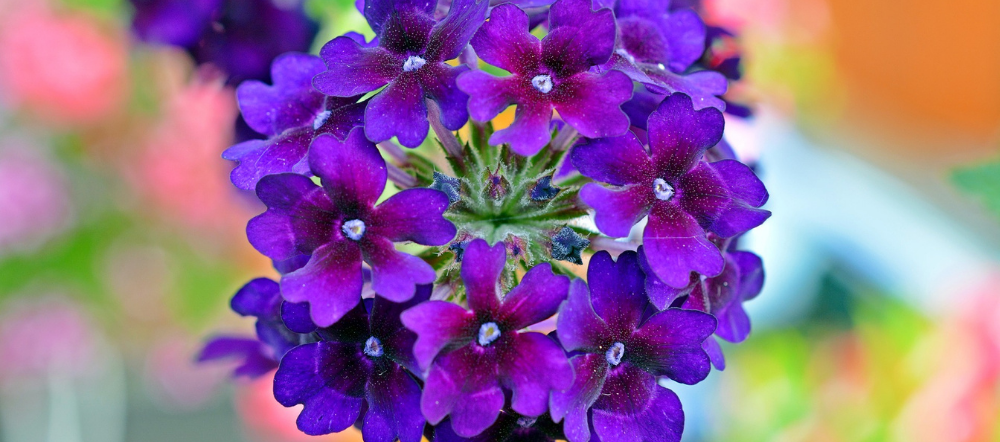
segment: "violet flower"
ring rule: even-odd
[[[312,87],[312,78],[326,69],[320,57],[299,53],[286,53],[275,59],[271,75],[274,84],[270,86],[255,80],[246,81],[238,87],[236,93],[243,117],[253,130],[269,138],[265,140],[253,139],[232,146],[223,153],[223,158],[239,162],[231,175],[231,180],[236,187],[246,190],[253,190],[262,176],[288,172],[308,175],[309,167],[306,158],[309,146],[315,137],[321,134],[331,134],[343,141],[351,129],[362,125],[365,103],[357,103],[359,97],[340,98],[336,97],[326,97]]]
[[[301,1],[283,2],[281,7],[272,0],[130,0],[136,11],[133,21],[133,30],[140,39],[147,42],[172,45],[186,49],[198,63],[213,63],[229,75],[229,84],[236,85],[247,79],[269,80],[269,68],[273,59],[284,52],[308,50],[318,31],[318,24],[306,15]]]
[[[440,191],[424,188],[403,190],[375,206],[384,189],[387,179],[386,164],[373,144],[365,138],[360,128],[355,128],[343,142],[330,135],[320,135],[312,144],[309,157],[310,171],[322,180],[320,187],[307,177],[295,174],[270,175],[261,179],[256,188],[258,197],[268,207],[267,211],[251,220],[247,227],[248,240],[257,250],[277,262],[308,253],[311,259],[303,267],[282,276],[281,293],[286,300],[297,303],[309,303],[312,319],[318,326],[329,326],[354,307],[360,297],[363,284],[362,260],[371,267],[373,291],[389,300],[400,303],[412,298],[416,285],[434,282],[435,272],[431,266],[419,258],[397,251],[392,243],[406,241],[435,246],[447,244],[455,235],[456,227],[442,216],[449,203],[447,196]]]
[[[374,301],[360,301],[334,325],[318,330],[319,342],[303,345],[289,351],[282,360],[274,380],[275,398],[284,406],[304,405],[297,421],[298,429],[309,435],[321,435],[345,430],[360,419],[363,437],[366,442],[420,442],[425,422],[420,410],[420,384],[408,371],[417,369],[411,349],[417,336],[402,326],[399,317],[401,312],[428,299],[431,293],[431,285],[422,285],[408,302],[396,304],[376,295]]]
[[[590,140],[576,146],[571,153],[572,162],[583,175],[619,188],[611,190],[594,183],[586,184],[580,192],[581,199],[595,209],[595,223],[602,233],[615,237],[627,236],[632,226],[648,214],[649,219],[643,234],[643,242],[650,266],[659,279],[673,287],[686,287],[692,271],[708,276],[716,276],[724,270],[724,259],[718,248],[708,240],[706,230],[723,237],[731,237],[758,226],[770,216],[770,212],[758,208],[767,201],[767,192],[762,183],[748,167],[734,160],[725,160],[709,164],[703,160],[705,151],[720,142],[724,124],[722,113],[712,107],[695,112],[689,96],[675,94],[668,97],[648,119],[649,154],[632,132],[622,137]]]
[[[546,415],[539,417],[532,417],[522,416],[508,409],[504,409],[495,423],[478,435],[470,437],[464,437],[457,435],[448,419],[435,426],[433,442],[555,442],[557,438],[553,434],[561,434],[561,429]]]
[[[556,423],[565,417],[564,430],[569,442],[586,442],[591,440],[588,409],[597,438],[603,442],[679,442],[683,429],[684,415],[677,394],[657,384],[657,377],[666,377],[684,384],[694,384],[704,379],[710,371],[710,359],[702,347],[703,341],[715,331],[716,321],[710,314],[692,310],[670,309],[658,312],[648,303],[644,285],[645,274],[641,270],[636,252],[624,252],[614,262],[608,252],[602,251],[592,257],[588,270],[589,289],[583,281],[573,281],[568,299],[560,308],[557,324],[559,340],[567,351],[580,353],[571,359],[576,378],[569,390],[553,392],[549,410]]]
[[[514,122],[510,127],[494,132],[489,141],[492,145],[509,144],[512,150],[521,155],[534,155],[551,139],[550,122],[554,108],[567,124],[586,137],[605,137],[622,135],[628,130],[628,119],[619,107],[631,97],[632,84],[628,77],[618,72],[609,72],[603,75],[590,72],[591,67],[607,62],[614,49],[615,29],[614,15],[609,9],[591,10],[591,0],[558,0],[549,9],[549,34],[540,41],[529,33],[529,19],[526,13],[512,4],[499,5],[491,11],[490,18],[473,37],[471,43],[478,56],[488,63],[509,71],[511,75],[498,78],[478,69],[464,73],[458,78],[458,87],[470,96],[469,107],[472,118],[479,121],[489,121],[513,103],[517,105]]]
[[[416,147],[424,141],[428,133],[428,114],[427,99],[434,101],[440,110],[440,123],[449,130],[458,130],[468,121],[467,96],[455,86],[455,78],[470,67],[464,66],[453,67],[444,62],[457,57],[468,44],[469,40],[485,19],[488,0],[455,0],[447,16],[435,23],[433,13],[437,2],[428,0],[367,0],[364,11],[365,17],[377,36],[378,47],[366,47],[348,36],[339,37],[326,44],[320,53],[329,68],[315,77],[314,85],[327,96],[350,97],[384,88],[373,96],[365,112],[365,133],[370,140],[380,142],[395,136],[403,146]]]
[[[725,76],[717,72],[706,70],[691,71],[694,65],[703,55],[706,45],[706,27],[696,12],[688,9],[670,10],[671,0],[638,1],[634,0],[600,0],[599,4],[613,9],[617,20],[618,30],[615,52],[608,61],[599,67],[598,71],[618,70],[626,74],[633,80],[641,83],[652,93],[667,95],[678,91],[693,97],[696,110],[710,106],[722,110],[726,109],[726,103],[718,97],[727,92],[728,82]]]
[[[296,330],[291,330],[285,323],[301,324],[303,306],[283,302],[279,290],[278,282],[265,278],[259,278],[251,281],[238,290],[231,300],[231,309],[242,316],[256,317],[256,339],[234,336],[221,336],[213,338],[205,345],[198,358],[199,362],[204,362],[225,359],[241,359],[241,363],[235,370],[234,376],[260,377],[278,367],[278,362],[285,353],[296,346],[314,341],[309,334],[312,330],[299,325]],[[290,321],[283,321],[282,316],[286,317]]]
[[[446,301],[429,301],[404,312],[401,318],[404,325],[418,334],[413,352],[421,369],[428,370],[420,408],[430,424],[437,425],[450,414],[452,430],[459,436],[470,437],[480,434],[495,422],[505,403],[504,389],[512,390],[511,409],[524,416],[537,417],[546,412],[550,391],[568,388],[574,377],[564,353],[554,341],[544,334],[521,330],[553,315],[566,296],[570,278],[553,274],[549,263],[537,265],[526,273],[518,286],[501,298],[499,281],[506,262],[506,252],[503,242],[491,247],[485,240],[475,239],[465,249],[461,270],[470,310]]]

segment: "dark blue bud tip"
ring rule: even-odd
[[[467,240],[463,241],[456,241],[450,244],[447,248],[455,254],[455,263],[460,263],[461,262],[466,248],[471,241],[472,240]]]
[[[546,201],[555,197],[562,189],[555,187],[551,185],[552,176],[547,176],[540,179],[532,190],[530,196],[533,201]]]
[[[486,184],[484,192],[486,196],[494,200],[499,200],[506,196],[510,192],[511,188],[509,181],[500,173],[500,168],[499,165],[495,171],[484,172]]]
[[[581,253],[589,246],[590,241],[576,233],[574,230],[568,227],[563,227],[552,239],[552,248],[551,253],[553,259],[567,261],[576,264],[582,264],[582,260]]]
[[[432,189],[438,190],[446,194],[449,200],[449,203],[453,204],[459,201],[461,197],[461,181],[457,178],[450,177],[439,172],[435,171],[433,174],[433,182],[430,187]]]

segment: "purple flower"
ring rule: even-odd
[[[318,31],[318,24],[306,15],[301,2],[295,1],[280,8],[273,0],[131,0],[136,11],[132,26],[138,37],[147,42],[167,44],[184,48],[193,56],[197,63],[213,63],[229,74],[229,84],[237,84],[248,79],[268,80],[271,61],[280,54],[291,51],[307,51]]]
[[[295,174],[269,175],[260,180],[256,189],[258,197],[268,207],[267,211],[251,220],[247,227],[248,239],[255,248],[273,260],[283,261],[301,254],[310,254],[310,259],[303,267],[284,275],[281,280],[281,294],[290,302],[309,303],[312,319],[318,326],[329,326],[354,307],[360,297],[363,284],[362,260],[371,267],[373,291],[391,301],[402,302],[412,298],[416,285],[434,282],[435,272],[431,266],[419,258],[397,251],[392,243],[406,241],[435,246],[447,244],[455,235],[456,227],[442,216],[449,203],[446,195],[439,191],[425,188],[404,190],[375,206],[384,189],[387,178],[386,165],[375,146],[365,138],[360,128],[355,128],[343,142],[330,135],[320,135],[310,147],[309,162],[311,172],[322,180],[319,187],[308,177]]]
[[[457,435],[448,419],[435,426],[433,442],[555,442],[556,438],[551,434],[558,434],[562,431],[545,414],[539,418],[523,416],[506,408],[500,415],[495,423],[478,435],[467,438]]]
[[[240,85],[236,93],[244,119],[253,130],[268,137],[266,140],[252,139],[238,144],[226,150],[222,157],[239,163],[230,176],[235,187],[246,190],[254,189],[258,181],[265,175],[290,172],[308,175],[309,167],[306,158],[309,146],[315,137],[321,134],[331,134],[341,140],[345,138],[351,129],[363,124],[364,103],[357,103],[359,97],[340,98],[336,97],[326,97],[311,86],[313,77],[324,70],[325,66],[321,59],[315,56],[299,53],[286,53],[275,59],[272,69],[273,87],[259,81],[249,80]]]
[[[467,96],[455,86],[455,78],[469,66],[450,67],[445,61],[456,58],[468,44],[469,40],[485,19],[488,4],[487,0],[456,0],[445,18],[438,22],[432,17],[437,1],[421,0],[369,0],[365,5],[364,16],[377,34],[378,46],[366,47],[349,37],[338,37],[325,45],[320,52],[329,69],[316,76],[314,84],[323,94],[340,97],[350,97],[385,88],[373,96],[365,112],[365,133],[369,139],[379,142],[395,136],[405,146],[416,147],[424,141],[428,133],[427,99],[433,100],[440,109],[441,123],[450,130],[458,130],[468,121]]]
[[[644,285],[645,274],[641,270],[636,252],[624,252],[614,262],[608,252],[602,251],[592,257],[588,270],[589,289],[583,281],[574,281],[568,299],[560,308],[557,325],[559,339],[567,351],[579,353],[571,359],[576,378],[569,390],[553,392],[549,411],[556,422],[565,418],[564,430],[569,442],[585,442],[591,440],[591,429],[587,419],[589,409],[595,433],[601,442],[679,441],[683,430],[683,410],[675,393],[657,385],[657,377],[666,377],[684,384],[694,384],[704,379],[710,371],[710,359],[702,347],[703,341],[715,331],[716,321],[711,315],[693,310],[670,309],[658,312],[648,303]]]
[[[472,119],[488,122],[513,103],[517,105],[515,120],[510,127],[495,132],[488,141],[495,145],[507,143],[519,155],[534,155],[550,141],[550,122],[554,108],[563,120],[586,137],[606,137],[624,134],[628,128],[628,119],[619,107],[631,97],[633,83],[624,75],[615,71],[600,75],[589,71],[591,67],[605,63],[614,49],[615,23],[614,16],[608,8],[592,12],[590,0],[558,0],[549,11],[549,34],[540,41],[529,33],[529,18],[525,12],[510,3],[492,9],[489,21],[481,27],[470,43],[485,62],[509,71],[511,76],[495,77],[479,69],[463,73],[458,80],[458,87],[470,95],[469,108]]]
[[[506,264],[506,250],[501,242],[491,248],[485,240],[476,239],[466,247],[461,271],[470,310],[450,302],[430,301],[404,312],[401,318],[405,326],[418,334],[413,352],[421,369],[429,369],[421,402],[421,410],[431,424],[436,425],[449,415],[455,433],[463,438],[478,435],[494,423],[505,404],[504,388],[512,391],[511,409],[524,416],[536,417],[545,413],[550,391],[569,388],[573,375],[564,353],[555,342],[544,334],[521,330],[553,315],[566,295],[569,285],[568,277],[554,275],[548,263],[537,265],[527,272],[519,284],[502,298],[499,289],[499,281]]]
[[[283,302],[280,295],[278,282],[265,278],[259,278],[251,281],[242,287],[231,300],[231,308],[238,314],[257,318],[256,327],[257,339],[227,336],[215,337],[206,344],[199,356],[199,361],[203,362],[224,359],[243,359],[242,363],[235,371],[235,376],[259,377],[278,367],[278,362],[285,353],[294,347],[314,340],[309,335],[315,327],[310,328],[302,325],[301,318],[302,306]]]
[[[652,93],[662,95],[681,92],[693,97],[696,110],[709,106],[724,110],[727,105],[719,97],[727,91],[728,81],[724,75],[711,71],[689,72],[695,62],[699,60],[705,51],[706,39],[706,28],[698,14],[691,10],[670,10],[671,0],[639,1],[635,0],[601,1],[614,9],[618,27],[618,34],[614,53],[608,62],[599,67],[598,71],[618,70],[626,74],[633,80],[641,83]]]
[[[648,214],[649,218],[643,234],[643,243],[650,267],[660,280],[673,287],[686,287],[692,271],[708,276],[716,276],[724,270],[724,259],[718,248],[707,238],[706,230],[723,237],[731,237],[758,226],[770,216],[770,212],[758,208],[766,202],[768,194],[762,183],[748,167],[734,160],[725,160],[709,164],[703,160],[705,151],[720,141],[724,124],[722,113],[711,107],[696,112],[688,95],[675,94],[668,97],[650,117],[648,122],[649,154],[632,132],[622,137],[590,140],[576,146],[571,153],[572,162],[584,176],[618,187],[611,190],[594,183],[586,184],[580,192],[581,199],[595,209],[595,223],[602,233],[615,237],[627,236],[632,226]]]
[[[399,313],[428,299],[431,293],[431,285],[422,285],[408,302],[396,304],[376,295],[374,302],[360,301],[334,325],[317,331],[320,341],[291,349],[282,360],[274,380],[274,397],[284,406],[304,405],[297,421],[299,429],[308,435],[321,435],[345,430],[361,418],[363,438],[368,442],[420,442],[425,422],[420,410],[420,384],[408,371],[417,369],[411,350],[416,336],[400,324]]]

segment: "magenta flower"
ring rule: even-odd
[[[416,294],[408,302],[396,304],[380,297],[359,302],[334,325],[318,330],[319,341],[294,348],[285,355],[275,376],[274,385],[275,398],[284,406],[304,405],[297,421],[298,428],[308,435],[319,435],[343,431],[360,420],[364,440],[368,442],[420,442],[425,422],[420,410],[421,386],[408,370],[417,370],[411,350],[416,337],[400,323],[399,316],[401,312],[428,299],[431,293],[431,285],[419,286]]]
[[[368,47],[347,36],[338,37],[325,45],[320,54],[329,69],[316,76],[314,84],[324,94],[339,97],[350,97],[385,88],[373,96],[365,113],[365,133],[370,140],[380,142],[396,136],[403,146],[415,147],[421,144],[428,135],[428,111],[426,99],[433,100],[441,111],[441,124],[450,130],[459,130],[468,120],[467,95],[454,86],[458,74],[470,69],[465,65],[454,67],[444,63],[459,56],[484,20],[489,2],[485,0],[454,0],[447,16],[437,23],[432,15],[438,2],[423,0],[369,0],[363,9],[366,19],[377,35],[378,46]]]
[[[622,135],[628,130],[628,119],[619,107],[632,95],[632,84],[628,77],[618,72],[609,72],[603,75],[590,72],[591,67],[607,62],[614,49],[615,21],[613,13],[607,9],[592,11],[590,0],[558,0],[549,11],[549,34],[540,41],[529,33],[529,19],[526,13],[512,4],[500,5],[491,11],[490,18],[473,37],[471,43],[477,54],[488,63],[506,70],[512,74],[505,77],[496,77],[478,69],[464,73],[458,78],[458,87],[470,96],[469,108],[472,118],[479,121],[489,121],[513,103],[517,105],[515,120],[510,127],[495,132],[489,140],[492,145],[509,144],[512,150],[522,155],[533,155],[548,143],[550,138],[550,123],[554,108],[565,122],[587,137],[605,137]]]
[[[559,310],[557,327],[559,339],[566,350],[576,354],[571,360],[575,375],[574,385],[567,390],[553,392],[549,411],[557,423],[565,418],[564,431],[569,442],[586,442],[592,440],[590,422],[600,442],[679,442],[683,430],[684,416],[679,399],[673,392],[657,384],[657,377],[666,377],[684,384],[694,384],[704,379],[710,371],[710,360],[701,344],[715,331],[716,321],[711,315],[693,310],[670,309],[658,312],[648,304],[644,278],[636,252],[623,252],[615,263],[608,252],[602,250],[591,259],[588,274],[590,289],[581,281],[573,281],[568,299]]]
[[[569,277],[554,275],[548,263],[535,266],[525,274],[520,284],[503,297],[499,291],[499,281],[506,262],[506,251],[502,242],[491,248],[485,240],[477,239],[466,246],[461,271],[470,310],[446,301],[429,301],[404,312],[401,318],[404,325],[419,335],[413,351],[420,368],[428,371],[421,403],[422,414],[435,426],[450,414],[452,430],[461,437],[471,437],[480,434],[495,422],[505,403],[504,389],[512,390],[511,409],[524,416],[537,417],[546,412],[550,391],[568,388],[574,377],[564,353],[554,341],[542,333],[522,331],[527,327],[552,316],[565,298],[569,285]]]
[[[312,143],[309,159],[310,171],[322,181],[319,187],[308,177],[294,174],[269,175],[257,184],[257,194],[268,210],[251,220],[247,227],[248,239],[257,250],[276,261],[284,261],[302,254],[310,254],[309,260],[303,267],[281,276],[281,293],[286,300],[295,303],[308,303],[313,321],[320,326],[330,326],[355,306],[360,298],[363,283],[362,260],[371,267],[373,291],[391,301],[402,302],[412,298],[417,284],[429,284],[435,280],[435,272],[431,266],[419,258],[397,251],[392,243],[406,241],[435,246],[447,244],[455,235],[456,227],[442,216],[449,203],[446,194],[432,189],[410,189],[399,192],[376,206],[376,202],[383,192],[387,179],[386,165],[376,148],[357,128],[343,142],[330,135],[321,135]]]
[[[298,53],[287,53],[275,59],[272,69],[273,86],[254,80],[247,81],[240,85],[236,93],[243,117],[252,130],[269,137],[265,140],[253,139],[234,145],[223,153],[223,158],[239,162],[231,175],[231,180],[236,187],[246,190],[253,190],[262,176],[287,172],[309,174],[309,166],[306,158],[310,144],[320,134],[331,134],[343,141],[351,129],[362,125],[365,103],[357,103],[359,97],[326,97],[312,87],[312,78],[325,70],[325,65],[319,57]]]
[[[722,272],[725,262],[721,252],[707,237],[707,231],[723,237],[731,237],[758,226],[770,216],[770,212],[758,208],[766,202],[768,195],[762,183],[748,167],[734,160],[725,160],[709,164],[703,159],[705,151],[720,142],[724,124],[722,113],[712,107],[695,112],[690,97],[683,94],[674,94],[667,98],[650,117],[648,123],[649,153],[632,133],[621,137],[590,140],[576,146],[571,153],[572,162],[583,175],[618,187],[612,190],[590,182],[580,192],[581,199],[595,209],[595,223],[602,233],[615,237],[626,237],[633,225],[648,215],[648,222],[643,233],[643,245],[652,271],[660,280],[673,287],[686,287],[692,271],[708,276],[716,276]]]

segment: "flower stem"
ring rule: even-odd
[[[427,99],[428,115],[430,121],[430,125],[447,153],[460,165],[464,165],[463,150],[457,138],[454,133],[446,128],[441,121],[441,111],[436,102]]]
[[[377,144],[381,151],[387,154],[398,163],[402,166],[409,165],[409,160],[405,151],[401,147],[390,140],[388,140]]]
[[[392,181],[395,185],[401,189],[406,189],[414,187],[417,183],[417,179],[404,171],[392,163],[386,163],[388,179]]]
[[[559,132],[553,140],[551,144],[552,149],[556,151],[563,151],[569,148],[577,139],[579,134],[577,130],[571,126],[566,125]]]

